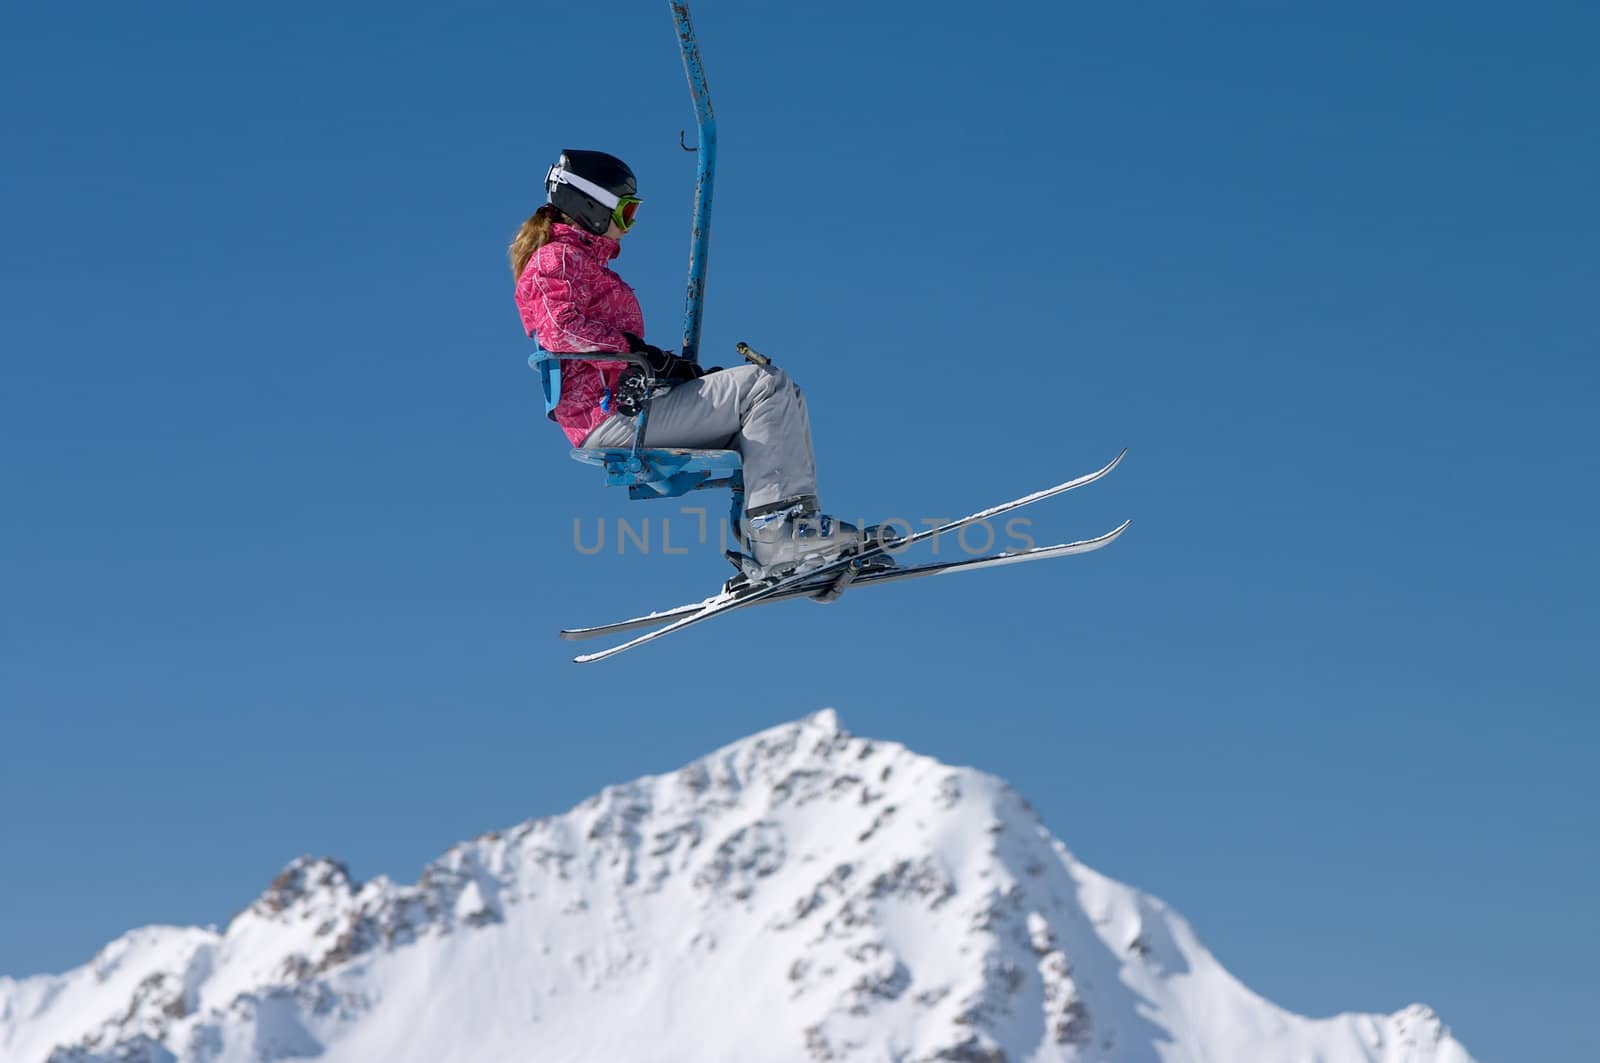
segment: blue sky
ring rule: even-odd
[[[746,612],[588,669],[553,632],[702,597],[726,574],[712,547],[677,556],[576,552],[572,521],[666,520],[681,543],[695,527],[674,502],[629,504],[565,456],[561,433],[542,420],[502,252],[561,147],[610,149],[634,164],[647,204],[617,266],[640,292],[653,340],[671,347],[680,328],[694,162],[677,144],[692,116],[666,4],[277,5],[39,5],[7,11],[0,37],[0,302],[6,349],[0,399],[0,974],[66,970],[136,924],[223,922],[303,851],[406,880],[456,839],[567,807],[607,783],[673,767],[740,735],[834,704],[849,728],[1009,778],[1081,860],[1170,901],[1245,984],[1303,1014],[1432,1004],[1479,1059],[1592,1060],[1600,1046],[1588,1017],[1597,934],[1596,384],[1600,341],[1596,14],[1588,5],[1031,4],[780,4],[703,0],[693,6],[720,123],[721,155],[704,343],[708,362],[747,339],[794,373],[811,400],[825,505],[844,514],[949,517],[1131,455],[1109,480],[1029,513],[1039,543],[1096,534],[1131,516],[1125,539],[1097,556]]]

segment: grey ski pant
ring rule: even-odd
[[[781,369],[745,364],[716,372],[658,393],[652,399],[643,442],[646,446],[738,450],[741,455],[746,491],[745,508],[750,513],[818,493],[807,405],[797,384]],[[623,447],[631,444],[634,419],[617,414],[595,427],[583,441],[583,448]]]

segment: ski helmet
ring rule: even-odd
[[[604,235],[624,197],[636,198],[637,185],[634,172],[621,160],[605,152],[565,149],[558,162],[548,170],[545,184],[549,202],[592,234]]]

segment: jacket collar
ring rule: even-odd
[[[607,237],[594,235],[583,229],[560,222],[552,224],[552,239],[568,245],[587,249],[604,263],[620,255],[620,242]]]

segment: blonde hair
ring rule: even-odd
[[[567,218],[552,204],[545,204],[526,220],[510,244],[508,250],[513,276],[519,278],[531,258],[551,237],[551,226],[556,222],[564,222]]]

